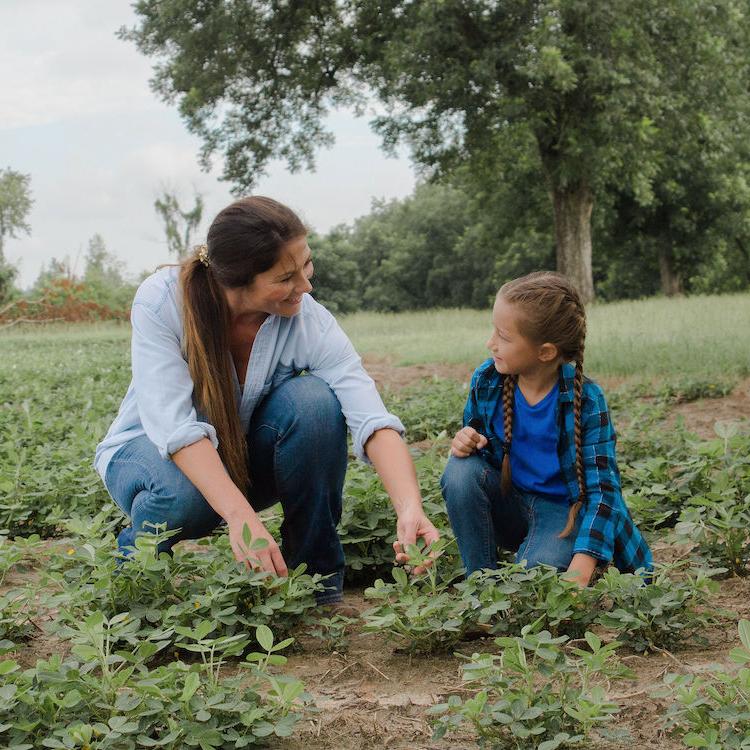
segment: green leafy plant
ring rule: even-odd
[[[315,592],[321,588],[321,575],[307,576],[303,565],[289,572],[288,577],[278,577],[266,572],[246,569],[235,561],[226,535],[215,537],[195,549],[174,549],[174,555],[158,552],[158,545],[170,534],[156,533],[138,535],[133,553],[118,565],[114,550],[114,540],[110,535],[73,543],[66,553],[53,556],[52,563],[43,580],[45,585],[55,591],[46,600],[46,605],[60,610],[55,626],[59,634],[64,636],[80,621],[82,613],[100,608],[108,617],[125,611],[141,621],[144,635],[151,631],[171,631],[174,644],[179,638],[178,628],[191,629],[206,621],[214,623],[213,637],[229,637],[254,631],[260,625],[273,624],[278,634],[287,634],[315,605]]]
[[[659,566],[649,578],[636,574],[624,574],[613,568],[608,569],[594,587],[602,595],[604,610],[597,617],[597,622],[616,631],[618,638],[636,651],[664,648],[673,649],[695,642],[707,644],[703,631],[709,626],[717,622],[717,614],[710,605],[710,595],[716,591],[717,585],[710,577],[712,571],[686,570],[684,566]]]
[[[331,617],[316,617],[313,621],[313,627],[309,630],[309,634],[320,642],[321,646],[325,651],[332,652],[344,653],[348,650],[349,644],[348,633],[354,624],[358,622],[357,618],[336,614]]]
[[[441,577],[437,560],[450,542],[446,540],[440,540],[426,550],[414,545],[408,545],[406,551],[410,559],[410,565],[417,567],[428,565],[426,572],[411,579],[403,568],[395,568],[392,573],[394,583],[388,584],[379,579],[364,592],[367,599],[379,602],[376,606],[362,613],[365,632],[382,632],[399,641],[404,649],[411,653],[425,653],[449,650],[466,635],[474,620],[473,602],[467,598],[459,597],[451,586],[451,581],[459,572],[449,568],[448,578]]]
[[[289,737],[308,698],[300,681],[270,674],[268,667],[283,658],[277,652],[288,645],[289,640],[276,645],[268,628],[255,634],[265,653],[254,657],[251,666],[252,679],[222,676],[215,654],[233,652],[237,642],[219,638],[213,643],[201,634],[193,640],[213,656],[191,666],[178,660],[151,670],[145,664],[155,651],[165,647],[168,641],[142,640],[137,635],[140,623],[125,614],[108,619],[99,611],[88,616],[74,635],[73,656],[64,660],[59,656],[37,662],[36,666],[22,671],[14,660],[0,661],[0,674],[5,682],[0,689],[0,739],[6,747],[23,750],[39,747],[58,748],[113,748],[156,747],[174,750],[187,747],[214,748],[240,748],[263,743],[268,736]],[[115,648],[125,641],[127,649]]]
[[[520,636],[496,638],[499,654],[474,654],[463,668],[463,678],[468,687],[478,689],[474,696],[464,699],[454,694],[444,703],[432,707],[428,712],[435,717],[435,737],[439,738],[468,724],[477,734],[481,744],[499,748],[520,748],[534,747],[543,750],[582,745],[595,727],[609,721],[619,708],[608,699],[601,681],[631,675],[614,657],[618,643],[605,644],[591,632],[584,634],[588,650],[577,648],[568,653],[563,648],[567,636],[553,637],[548,631],[529,625],[522,629]]]
[[[710,566],[725,568],[729,575],[745,576],[750,574],[750,494],[741,501],[735,502],[731,492],[726,494],[715,492],[691,499],[689,507],[685,508],[676,527],[676,539],[680,542],[694,545],[698,560]]]
[[[458,591],[473,602],[472,609],[477,611],[477,622],[494,634],[518,634],[524,626],[536,621],[555,635],[567,635],[574,638],[579,638],[596,619],[598,603],[602,595],[595,588],[582,588],[576,583],[566,580],[556,569],[546,566],[535,566],[530,568],[514,563],[501,563],[495,570],[477,571],[465,581],[455,585]]]
[[[685,746],[710,750],[748,750],[750,746],[750,620],[740,620],[738,628],[741,645],[730,652],[730,659],[741,667],[732,672],[721,669],[709,674],[693,675],[668,674],[665,678],[667,693],[673,700],[668,708],[665,725],[674,734],[680,736]]]
[[[459,384],[454,381],[433,376],[413,385],[396,392],[385,392],[384,398],[389,410],[398,415],[405,426],[407,438],[410,442],[417,442],[429,439],[434,439],[442,435],[452,435],[461,428],[463,410],[468,391],[467,384]]]
[[[673,404],[691,402],[701,399],[721,398],[732,392],[736,382],[730,380],[698,378],[686,378],[665,383],[659,388],[656,395],[661,399]]]

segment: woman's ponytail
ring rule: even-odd
[[[220,456],[233,482],[245,494],[249,486],[246,440],[241,427],[236,399],[229,346],[229,310],[225,297],[215,279],[211,267],[200,258],[200,248],[194,256],[183,263],[181,274],[182,302],[182,315],[184,330],[183,348],[194,387],[194,399],[197,407],[217,432]]]

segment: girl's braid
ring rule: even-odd
[[[559,534],[559,538],[565,538],[572,532],[579,511],[586,499],[586,489],[585,474],[583,465],[581,427],[581,408],[583,381],[583,363],[584,353],[582,345],[576,359],[574,382],[574,400],[573,404],[574,416],[574,435],[576,462],[576,471],[579,490],[579,496],[577,501],[571,505],[566,525],[563,531]]]
[[[517,375],[506,375],[504,378],[502,395],[503,401],[504,433],[505,448],[502,466],[501,481],[501,487],[504,497],[508,497],[512,486],[511,479],[510,456],[510,452],[512,440],[512,430],[515,388],[517,381]]]

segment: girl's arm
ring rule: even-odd
[[[408,557],[404,551],[407,545],[416,543],[417,538],[422,538],[427,546],[439,538],[439,532],[427,518],[424,512],[414,464],[407,447],[400,435],[392,429],[380,429],[373,433],[365,446],[366,453],[378,474],[392,502],[397,515],[397,541],[393,543],[397,563],[408,563]],[[414,573],[422,573],[421,569],[417,568]]]
[[[568,570],[571,577],[583,586],[588,585],[598,561],[608,563],[613,559],[615,538],[619,521],[617,496],[621,491],[616,467],[615,446],[615,435],[605,397],[600,388],[592,384],[589,399],[582,411],[582,456],[586,487],[586,500],[580,513],[581,519],[574,547],[574,555]]]
[[[597,564],[597,559],[585,553],[575,553],[569,566],[565,577],[576,582],[582,587],[588,586]]]
[[[209,440],[205,438],[178,450],[172,456],[173,461],[201,493],[209,504],[227,523],[230,543],[236,559],[247,564],[259,565],[263,570],[282,576],[287,576],[287,568],[278,545],[266,528],[243,494],[231,480],[217,451]],[[247,524],[253,540],[261,538],[269,542],[264,549],[248,553],[243,540],[243,527]]]

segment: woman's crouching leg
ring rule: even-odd
[[[342,597],[344,566],[344,555],[337,531],[342,509],[342,493],[347,464],[346,426],[339,401],[326,382],[314,376],[304,375],[287,380],[269,394],[253,415],[248,440],[251,480],[283,505],[284,519],[281,527],[282,551],[288,566],[292,568],[304,562],[309,573],[330,576],[325,582],[326,590],[318,594],[320,604],[340,601]]]
[[[179,530],[177,534],[160,543],[158,551],[169,551],[179,540],[200,538],[208,535],[221,521],[221,517],[213,510],[200,493],[173,461],[161,457],[156,448],[146,436],[128,442],[113,457],[107,469],[106,484],[111,495],[117,504],[131,519],[131,527],[122,531],[118,537],[118,545],[121,551],[127,553],[127,548],[133,546],[136,534],[157,532],[157,526],[169,531]]]

